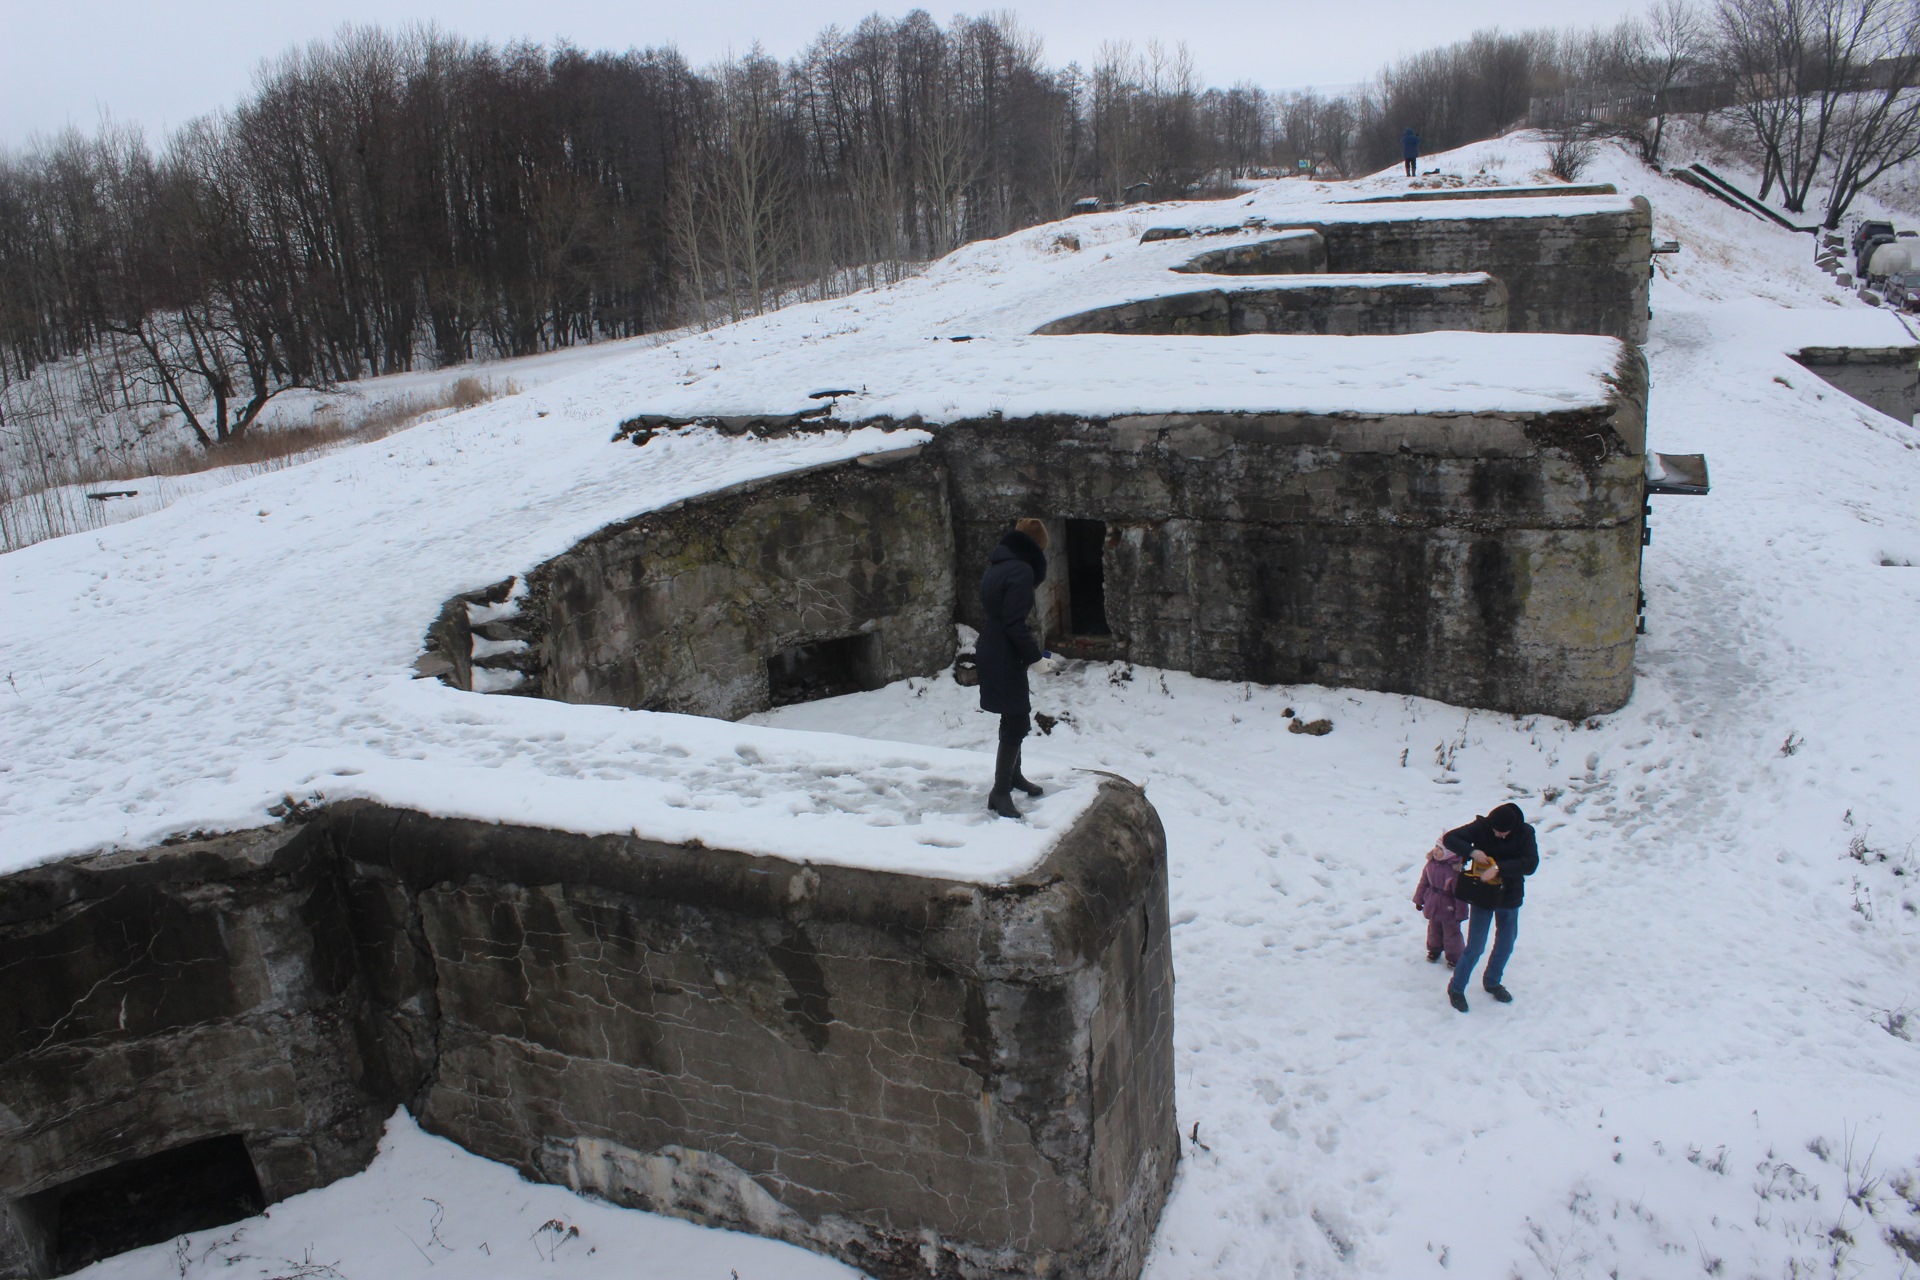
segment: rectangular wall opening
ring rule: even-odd
[[[833,697],[878,687],[878,635],[870,633],[800,644],[767,658],[768,683],[771,706],[781,706]]]
[[[263,1193],[243,1137],[227,1134],[110,1167],[24,1198],[16,1204],[17,1220],[24,1225],[53,1274],[65,1274],[116,1254],[257,1215],[265,1208]]]
[[[1069,632],[1077,637],[1103,637],[1112,635],[1107,617],[1104,577],[1104,550],[1107,537],[1106,521],[1070,518],[1065,521],[1065,553],[1069,602]]]

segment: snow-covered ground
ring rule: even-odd
[[[454,1144],[423,1132],[404,1111],[392,1118],[374,1163],[357,1176],[274,1205],[262,1217],[113,1257],[79,1273],[91,1280],[384,1280],[426,1275],[463,1280],[531,1280],[535,1277],[581,1277],[625,1280],[858,1280],[858,1273],[832,1260],[782,1243],[619,1208],[551,1186],[526,1182],[508,1167],[473,1157]]]
[[[156,432],[151,412],[104,411],[86,396],[88,359],[82,356],[42,366],[29,383],[11,388],[13,419],[0,434],[0,547],[7,551],[53,537],[99,529],[160,510],[181,498],[315,460],[335,447],[182,474],[130,474],[128,469],[152,468],[168,441],[184,446],[187,432]],[[682,335],[686,331],[671,331],[448,369],[426,370],[367,378],[323,390],[299,388],[280,393],[265,409],[255,430],[264,433],[331,423],[351,424],[382,416],[430,422],[448,411],[424,407],[444,403],[460,378],[480,378],[495,394],[519,393],[616,364]],[[118,464],[119,480],[51,485],[9,495],[5,482],[41,473],[32,459],[42,450],[55,454],[54,473],[68,476],[81,461]],[[30,437],[55,431],[48,416],[60,418],[59,431],[71,436],[59,447]],[[98,501],[88,495],[104,491],[126,495]],[[68,406],[56,415],[49,405]]]
[[[1656,499],[1638,689],[1622,712],[1578,725],[1326,688],[1247,687],[1140,668],[1065,664],[1037,682],[1036,704],[1063,719],[1027,748],[1043,780],[1093,766],[1145,783],[1170,835],[1181,1131],[1190,1138],[1149,1276],[1896,1277],[1920,1272],[1920,434],[1828,388],[1781,353],[1806,343],[1887,345],[1905,339],[1813,267],[1807,238],[1772,229],[1609,150],[1589,176],[1649,195],[1657,234],[1685,247],[1658,264],[1650,448],[1707,453],[1712,497]],[[430,610],[455,591],[523,569],[618,512],[875,444],[836,436],[761,442],[675,432],[642,449],[604,444],[612,420],[715,366],[750,373],[756,352],[891,324],[929,338],[1041,320],[1028,267],[1094,250],[1098,219],[1080,219],[1078,252],[1049,247],[1047,232],[971,247],[916,282],[692,338],[611,368],[100,532],[0,557],[0,864],[188,826],[247,825],[283,790],[369,794],[550,821],[554,812],[664,823],[751,750],[784,765],[764,795],[733,795],[718,816],[743,830],[819,796],[823,833],[865,829],[869,857],[906,845],[873,821],[911,822],[960,840],[959,864],[1014,825],[981,826],[976,779],[992,726],[947,679],[912,681],[735,725],[461,695],[405,678]],[[132,1254],[99,1269],[117,1277],[289,1275],[304,1256],[349,1276],[591,1274],[612,1253],[625,1275],[844,1274],[775,1246],[594,1206],[512,1176],[397,1125],[382,1161],[359,1177],[276,1207],[233,1251],[209,1247],[234,1229]],[[1410,901],[1419,859],[1442,828],[1514,799],[1538,823],[1543,850],[1502,1006],[1470,992],[1472,1013],[1453,1013]],[[1527,182],[1543,160],[1538,142],[1512,137],[1435,159],[1448,170]],[[885,764],[896,789],[852,814],[836,808],[844,772]],[[553,1262],[534,1247],[547,1220],[581,1227]],[[1332,719],[1327,736],[1288,733],[1286,711]],[[1073,810],[1075,789],[1034,807],[1050,827]]]

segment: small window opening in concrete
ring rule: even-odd
[[[770,704],[780,706],[844,695],[877,687],[877,636],[869,633],[797,645],[767,659]]]
[[[243,1138],[229,1134],[120,1164],[35,1194],[20,1201],[16,1210],[53,1274],[65,1274],[110,1256],[256,1215],[266,1207],[262,1190]]]
[[[1076,636],[1111,636],[1106,611],[1104,576],[1104,550],[1108,528],[1104,521],[1087,519],[1066,519],[1065,524],[1067,583],[1069,595],[1069,632]]]

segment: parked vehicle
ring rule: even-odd
[[[1867,281],[1878,286],[1894,277],[1903,277],[1914,268],[1915,252],[1907,245],[1893,240],[1876,244],[1871,250],[1865,275]]]
[[[1893,244],[1897,238],[1893,229],[1893,224],[1869,219],[1853,229],[1853,274],[1864,276],[1867,264],[1877,244]]]
[[[1920,312],[1920,271],[1911,271],[1889,278],[1883,294],[1887,305],[1911,312]]]

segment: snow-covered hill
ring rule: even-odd
[[[1148,1276],[1895,1277],[1920,1271],[1920,698],[1913,653],[1920,622],[1920,434],[1835,392],[1783,355],[1794,347],[1909,341],[1891,314],[1865,308],[1814,268],[1808,244],[1607,151],[1590,175],[1652,200],[1658,237],[1682,241],[1654,284],[1650,447],[1710,456],[1712,496],[1656,500],[1637,695],[1622,712],[1578,725],[1347,690],[1226,685],[1147,669],[1076,663],[1036,683],[1036,705],[1062,718],[1026,755],[1046,780],[1096,766],[1142,781],[1168,827],[1173,878],[1179,1117],[1189,1145]],[[766,442],[679,432],[637,450],[605,444],[611,422],[642,399],[753,371],[760,356],[866,327],[932,335],[1041,322],[1062,299],[1055,261],[1130,240],[1157,216],[1149,209],[1075,221],[1076,250],[1045,229],[970,248],[898,288],[725,329],[109,529],[0,557],[0,865],[195,825],[248,825],[285,789],[442,800],[537,821],[574,806],[659,820],[687,798],[676,773],[748,747],[786,766],[763,795],[727,795],[727,821],[783,820],[860,768],[898,774],[865,813],[812,816],[823,844],[903,805],[985,857],[974,790],[992,723],[946,678],[787,709],[746,726],[469,696],[407,680],[418,632],[447,595],[530,565],[606,520],[716,484],[871,447],[837,435]],[[400,1117],[370,1172],[274,1208],[269,1219],[102,1263],[97,1276],[462,1275],[827,1276],[845,1268],[774,1245],[588,1205],[437,1144]],[[1419,860],[1439,831],[1511,798],[1538,824],[1544,853],[1507,978],[1517,1003],[1450,1010],[1410,900]],[[1526,182],[1544,160],[1538,143],[1516,136],[1432,159],[1447,172]],[[1325,738],[1286,732],[1286,709],[1335,722]],[[549,1219],[580,1228],[556,1256],[538,1233]],[[1041,825],[1073,811],[1073,789],[1037,807]],[[1405,186],[1385,174],[1354,185],[1363,193]]]

